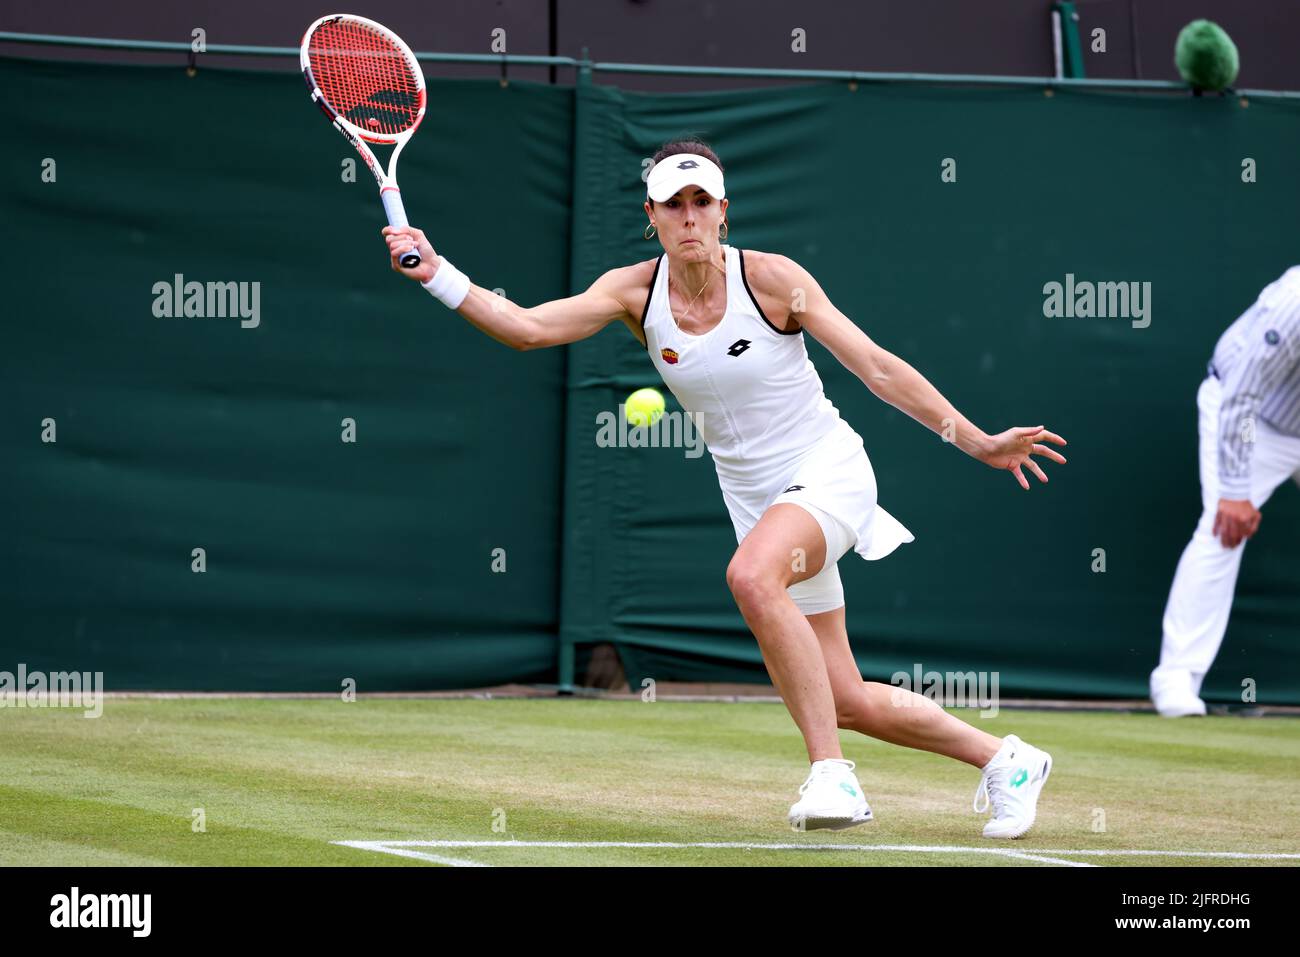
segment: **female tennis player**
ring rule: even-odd
[[[727,206],[722,164],[706,143],[687,140],[668,143],[656,154],[647,181],[645,238],[657,236],[664,252],[652,259],[608,271],[579,295],[526,308],[474,284],[433,248],[419,228],[384,227],[392,268],[424,285],[429,292],[492,338],[521,351],[561,345],[592,336],[613,321],[621,321],[639,341],[709,447],[739,543],[725,577],[742,615],[758,641],[769,675],[804,737],[811,767],[788,817],[794,829],[845,828],[873,819],[851,761],[843,759],[837,728],[851,729],[878,739],[955,758],[982,770],[973,809],[993,812],[983,831],[986,837],[1017,838],[1029,829],[1053,759],[1012,734],[999,739],[950,715],[928,697],[891,685],[863,680],[849,646],[838,560],[851,547],[866,560],[880,559],[914,536],[876,502],[878,486],[861,438],[829,401],[805,348],[803,333],[810,333],[873,392],[982,463],[1010,471],[1024,490],[1030,488],[1022,470],[1048,481],[1032,454],[1064,464],[1065,458],[1040,442],[1066,443],[1044,427],[1019,427],[991,436],[970,423],[911,365],[877,345],[833,305],[808,271],[786,256],[727,245]],[[415,243],[423,259],[420,267],[403,269],[397,258]]]

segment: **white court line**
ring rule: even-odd
[[[631,849],[704,849],[870,851],[888,850],[933,853],[956,852],[1011,857],[1031,861],[1075,867],[1091,867],[1095,865],[1002,848],[974,848],[958,846],[939,846],[885,845],[872,846],[829,844],[760,844],[736,842],[592,842],[570,841],[337,841],[331,843],[367,850],[404,856],[452,866],[489,866],[461,859],[442,857],[408,849],[416,847],[449,848],[547,848],[589,849],[606,848]]]
[[[1040,854],[1029,853],[1011,850],[1001,850],[1001,853],[1005,856],[1044,863],[1055,864],[1060,866],[1077,867],[1097,867],[1097,865],[1076,861],[1067,860],[1062,858],[1044,856]]]
[[[1156,850],[1126,849],[1045,849],[1038,853],[1096,856],[1149,856],[1172,857],[1200,857],[1238,859],[1280,860],[1300,860],[1300,853],[1266,853]]]
[[[338,841],[330,843],[366,850],[377,851],[404,857],[417,859],[453,867],[486,867],[491,866],[465,859],[461,859],[429,854],[387,845],[383,842],[350,841]]]
[[[1300,860],[1300,853],[1264,853],[1127,849],[1017,849],[994,847],[907,845],[888,845],[715,842],[542,841],[500,840],[492,841],[458,840],[425,840],[421,841],[337,841],[332,843],[361,849],[395,854],[459,866],[487,866],[452,858],[439,858],[434,855],[404,849],[415,848],[444,848],[479,849],[498,848],[627,849],[719,849],[863,852],[896,851],[918,853],[988,854],[1067,866],[1096,866],[1088,863],[1063,859],[1062,855],[1098,857],[1115,856],[1188,857],[1252,860]]]

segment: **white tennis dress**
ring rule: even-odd
[[[713,458],[721,489],[739,544],[772,504],[790,501],[805,507],[821,523],[828,545],[826,563],[817,575],[789,587],[791,596],[806,615],[830,610],[844,604],[836,563],[850,546],[867,561],[882,558],[915,536],[877,503],[877,484],[861,438],[824,394],[823,384],[807,354],[802,329],[783,333],[764,316],[745,279],[743,250],[724,244],[727,274],[727,306],[721,322],[699,337],[681,332],[668,308],[668,269],[663,254],[657,263],[642,320],[648,351],[665,384],[694,421]]]

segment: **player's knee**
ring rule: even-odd
[[[743,557],[735,557],[728,567],[726,577],[728,586],[737,602],[741,608],[758,605],[781,591],[783,587],[772,573],[761,567],[758,563]]]
[[[864,726],[856,702],[837,700],[836,705],[837,729],[856,730]]]
[[[873,723],[871,710],[873,706],[870,696],[865,693],[865,687],[861,685],[858,689],[834,690],[835,705],[837,718],[837,727],[841,729],[863,731],[869,728]]]

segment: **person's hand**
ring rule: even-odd
[[[405,227],[386,226],[381,231],[387,244],[391,266],[396,271],[407,277],[423,283],[429,281],[435,274],[439,258],[421,230],[409,226]],[[402,267],[399,261],[400,256],[412,248],[413,245],[418,251],[422,260],[419,266],[409,269]]]
[[[1029,484],[1021,470],[1028,467],[1041,482],[1048,483],[1048,479],[1030,455],[1044,456],[1060,464],[1065,464],[1067,460],[1057,452],[1039,443],[1050,442],[1061,445],[1067,444],[1063,438],[1047,430],[1043,426],[1033,427],[1014,427],[996,435],[990,436],[983,450],[975,457],[993,468],[1010,470],[1023,489],[1029,489]]]
[[[1223,546],[1228,549],[1236,548],[1243,540],[1252,536],[1258,529],[1262,516],[1261,512],[1248,500],[1236,500],[1220,499],[1212,533],[1221,539]]]

